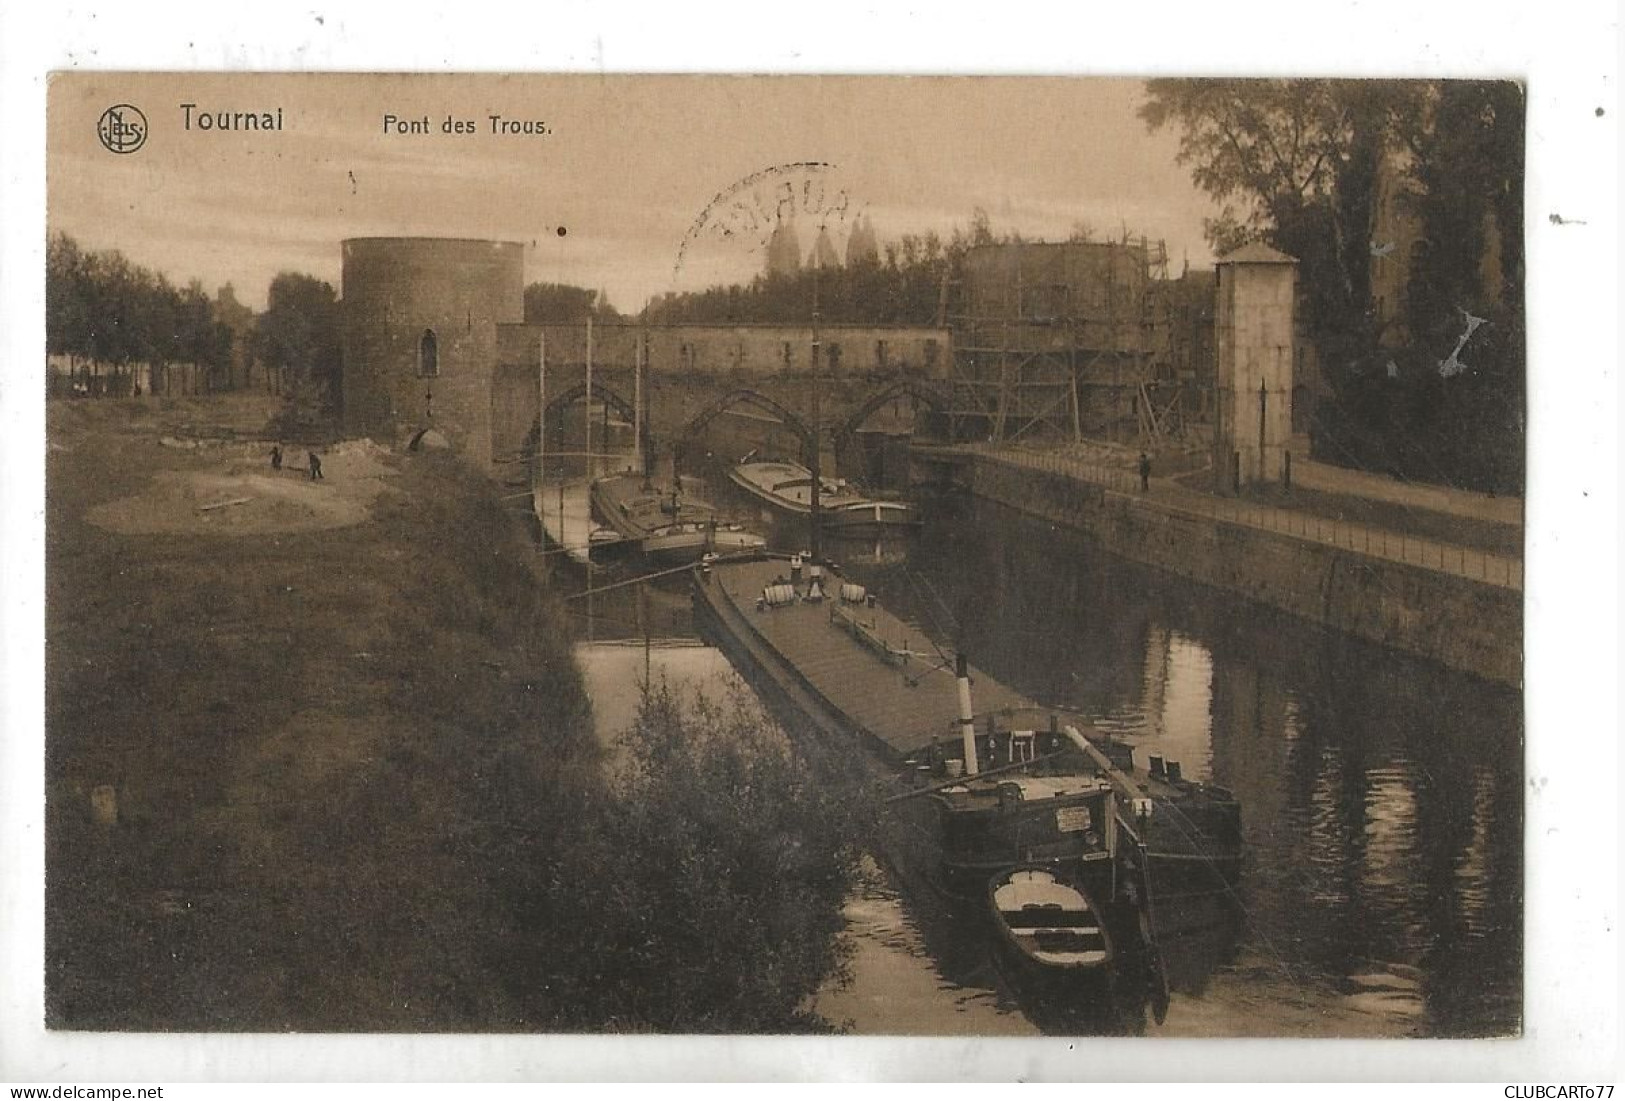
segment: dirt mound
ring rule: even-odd
[[[207,448],[205,453],[213,469],[158,472],[139,493],[101,504],[88,511],[90,523],[122,534],[186,534],[246,535],[323,530],[358,524],[368,518],[372,502],[389,488],[385,480],[394,472],[386,452],[367,441],[349,441],[322,452],[323,479],[310,480],[303,450],[289,450],[285,470],[272,471],[265,447],[239,444]]]

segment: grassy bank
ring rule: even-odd
[[[260,428],[273,410],[254,399],[53,402],[48,421],[46,756],[47,823],[46,998],[50,1025],[79,1029],[415,1031],[497,1030],[770,1031],[823,1029],[806,999],[841,969],[840,908],[856,873],[860,827],[847,794],[812,780],[804,763],[753,714],[659,692],[645,699],[627,739],[634,767],[606,770],[562,609],[542,582],[522,522],[499,506],[493,486],[444,453],[394,454],[361,440],[325,448],[321,481],[308,477],[303,446],[274,471]]]
[[[531,1028],[540,1006],[508,962],[530,938],[516,915],[547,869],[545,840],[581,814],[600,783],[586,701],[556,606],[530,578],[529,548],[486,484],[442,456],[329,453],[323,482],[269,469],[266,445],[225,443],[194,447],[171,434],[239,420],[245,432],[266,410],[233,401],[56,403],[50,408],[47,537],[47,1004],[53,1027],[163,1029],[382,1029]]]

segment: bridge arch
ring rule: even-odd
[[[557,416],[563,409],[576,402],[586,400],[597,400],[613,408],[629,422],[635,423],[637,419],[634,405],[613,389],[594,379],[589,395],[587,384],[583,382],[565,389],[547,403],[546,415],[551,418]]]
[[[754,390],[740,389],[731,392],[705,407],[682,428],[680,438],[685,441],[695,438],[716,417],[739,405],[747,405],[774,417],[796,435],[801,444],[803,461],[810,457],[814,444],[813,432],[800,417],[771,397]]]
[[[946,408],[946,395],[917,380],[904,378],[892,382],[879,390],[854,409],[852,413],[839,424],[836,429],[837,447],[844,446],[857,432],[868,418],[888,403],[902,396],[909,396],[932,411],[940,413]]]
[[[530,463],[535,459],[541,435],[540,427],[544,417],[547,422],[551,434],[560,423],[565,411],[574,403],[590,400],[599,401],[612,408],[629,423],[637,423],[634,405],[613,389],[595,379],[589,393],[586,383],[582,382],[566,388],[551,397],[539,417],[531,419],[524,436],[519,445],[517,458]],[[553,455],[557,445],[549,442],[549,456]]]

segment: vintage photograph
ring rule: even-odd
[[[1524,1028],[1525,85],[1493,79],[265,74],[71,71],[51,75],[46,140],[45,1019],[58,1031],[1422,1038],[1517,1037]]]

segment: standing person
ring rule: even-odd
[[[1141,493],[1147,492],[1149,488],[1149,478],[1151,470],[1151,462],[1147,454],[1142,451],[1139,458],[1138,468]]]
[[[308,452],[308,459],[309,471],[311,480],[318,480],[323,479],[322,466],[321,460],[316,451],[312,450]]]
[[[280,445],[274,445],[270,454],[271,466],[274,471],[281,471],[283,466],[283,454]]]

